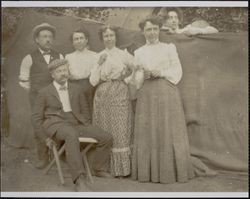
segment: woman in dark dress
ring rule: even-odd
[[[135,61],[138,68],[136,75],[136,80],[138,89],[135,119],[134,138],[134,142],[132,158],[132,178],[141,182],[158,182],[163,183],[186,182],[195,175],[190,159],[189,144],[183,107],[177,85],[181,79],[182,75],[182,69],[175,45],[171,43],[163,43],[159,41],[159,33],[161,26],[160,22],[155,18],[151,17],[143,21],[139,25],[146,39],[146,44],[135,51]]]

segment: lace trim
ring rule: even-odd
[[[112,152],[130,152],[130,147],[125,147],[123,148],[112,148]]]

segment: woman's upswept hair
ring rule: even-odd
[[[140,29],[143,30],[144,30],[144,29],[146,22],[150,22],[155,25],[158,25],[160,29],[162,26],[162,22],[159,16],[155,15],[151,15],[142,20],[139,24]]]
[[[103,41],[103,33],[107,30],[109,29],[115,32],[116,37],[117,39],[118,27],[112,26],[108,24],[109,25],[103,25],[99,30],[98,35],[100,40]]]
[[[73,42],[73,37],[74,33],[83,33],[85,37],[89,40],[89,32],[87,31],[88,30],[83,27],[79,27],[77,28],[71,33],[70,37],[70,41]]]
[[[158,12],[157,15],[162,18],[163,24],[165,20],[166,21],[168,17],[168,13],[171,12],[176,12],[179,20],[180,26],[183,22],[183,12],[181,8],[175,7],[165,7],[161,8]]]

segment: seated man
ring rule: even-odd
[[[170,33],[176,33],[178,34],[183,33],[189,36],[191,35],[206,34],[218,33],[219,31],[215,28],[209,25],[210,24],[206,21],[201,19],[196,19],[190,24],[181,29],[179,26],[180,24],[179,16],[178,11],[173,9],[174,10],[169,10],[166,15],[167,16],[163,16],[164,20],[163,27],[162,25],[162,30],[168,31]]]
[[[68,82],[69,74],[68,65],[68,61],[64,59],[56,59],[48,65],[53,81],[50,85],[40,90],[34,106],[34,108],[32,116],[35,127],[44,139],[46,143],[48,137],[53,138],[59,141],[65,141],[66,147],[66,160],[69,166],[73,181],[76,185],[76,191],[88,191],[84,174],[85,173],[80,150],[80,144],[78,138],[81,136],[94,138],[99,142],[89,153],[89,160],[92,161],[94,175],[98,176],[109,177],[110,175],[106,173],[109,162],[109,156],[112,143],[112,139],[110,134],[95,126],[91,126],[91,120],[88,112],[84,111],[88,109],[86,99],[78,85]]]

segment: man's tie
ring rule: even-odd
[[[45,52],[43,52],[42,55],[50,55],[52,53],[49,51]]]
[[[61,91],[66,91],[67,90],[67,86],[62,86],[58,89]]]

